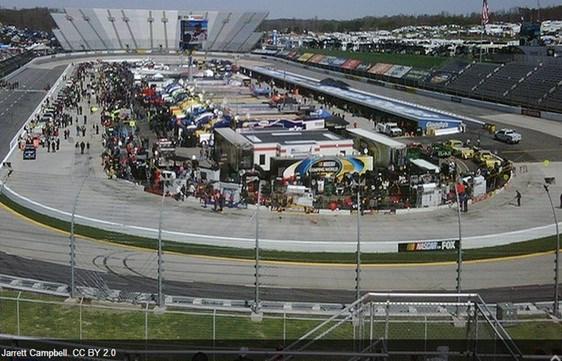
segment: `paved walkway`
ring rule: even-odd
[[[158,226],[161,197],[143,192],[140,186],[121,180],[108,180],[101,168],[101,135],[95,135],[91,125],[99,123],[99,114],[87,112],[88,117],[86,137],[76,136],[75,128],[71,127],[71,137],[68,141],[61,140],[61,150],[55,153],[47,153],[45,149],[39,149],[36,161],[22,161],[20,152],[14,152],[11,161],[15,170],[8,182],[8,187],[19,194],[45,206],[70,213],[79,192],[77,209],[78,223],[93,224],[90,218],[113,222],[104,224],[104,228],[154,237]],[[471,206],[469,212],[463,215],[463,235],[466,247],[478,247],[499,243],[507,243],[554,234],[551,209],[542,185],[546,176],[556,177],[562,182],[562,163],[518,165],[527,172],[520,172],[506,189],[490,199]],[[356,228],[355,218],[344,215],[308,215],[271,212],[263,208],[260,212],[260,234],[264,248],[291,250],[339,251],[351,251],[355,250]],[[205,243],[224,246],[253,247],[255,233],[254,210],[227,210],[222,214],[215,213],[209,208],[204,208],[194,199],[181,203],[167,198],[164,204],[163,226],[166,238],[186,243]],[[396,245],[383,242],[434,239],[449,239],[458,237],[456,208],[443,209],[398,215],[372,215],[361,217],[361,236],[365,243],[365,251],[396,251]],[[82,155],[74,143],[83,140],[91,143],[91,149]],[[516,207],[514,200],[516,188],[523,194],[523,207]],[[560,185],[552,185],[552,192],[556,202],[562,190]],[[535,230],[522,232],[531,228]]]

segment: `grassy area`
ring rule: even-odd
[[[344,58],[350,58],[360,60],[365,63],[369,63],[373,64],[378,63],[386,63],[400,65],[410,66],[421,69],[428,69],[440,66],[451,58],[443,57],[421,55],[399,54],[380,53],[362,52],[355,52],[326,49],[303,49],[302,52],[306,52]]]
[[[555,236],[503,246],[490,247],[475,249],[468,249],[463,252],[463,259],[467,261],[503,257],[519,256],[539,252],[553,251],[555,247]],[[364,264],[424,263],[433,262],[454,262],[457,258],[457,251],[444,251],[440,252],[392,253],[362,253],[361,257]],[[352,264],[356,262],[355,253],[327,253],[289,252],[262,250],[261,254],[262,260],[277,261],[347,264]],[[252,259],[256,256],[254,250],[191,244],[186,244],[169,241],[164,241],[164,250],[168,252],[176,252],[184,254],[234,258],[239,259]],[[75,229],[76,234],[99,240],[108,241],[119,244],[150,249],[157,249],[157,240],[114,232],[106,231],[91,227],[76,224]],[[16,212],[38,222],[60,230],[70,231],[70,223],[38,213],[21,206],[0,194],[0,202],[4,204]]]
[[[168,310],[160,315],[150,310],[146,313],[139,307],[116,306],[106,307],[83,305],[81,310],[77,303],[62,303],[62,299],[28,293],[22,293],[19,309],[19,331],[21,335],[54,338],[76,339],[81,333],[83,339],[123,340],[147,339],[157,339],[210,340],[214,337],[218,340],[270,340],[297,339],[323,321],[322,316],[265,315],[262,322],[252,322],[248,314],[217,312],[213,321],[213,311],[193,311],[189,312]],[[426,324],[423,318],[409,319],[392,319],[388,329],[389,339],[437,339],[460,340],[466,338],[466,329],[462,327],[455,327],[450,317],[443,316],[426,319],[430,322]],[[525,340],[556,340],[562,338],[562,325],[547,319],[515,324],[507,328],[514,339]],[[17,292],[4,290],[0,290],[0,333],[18,334],[18,322],[16,302]],[[327,339],[338,340],[353,339],[353,330],[351,324],[347,323],[328,335]],[[384,320],[378,318],[375,322],[375,334],[384,335]],[[480,327],[480,337],[485,340],[491,337],[484,327]],[[43,303],[32,303],[27,300],[41,300]],[[365,337],[368,337],[369,327],[365,327]]]

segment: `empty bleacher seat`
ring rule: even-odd
[[[474,63],[468,67],[454,79],[448,83],[448,89],[461,93],[467,94],[471,93],[473,88],[477,85],[490,74],[499,66],[495,64],[481,63]]]
[[[550,90],[558,86],[558,85],[562,80],[562,66],[554,65],[545,65],[540,67],[521,83],[517,85],[514,89],[510,91],[508,96],[512,101],[535,106],[544,102],[540,101],[546,96],[551,99],[557,99],[557,96],[547,96]],[[557,108],[561,108],[559,104]]]
[[[520,80],[526,77],[528,73],[534,71],[535,67],[534,65],[521,64],[515,63],[509,63],[500,68],[489,77],[476,87],[475,92],[477,94],[494,99],[504,99],[504,94],[510,90],[514,86],[519,83]]]

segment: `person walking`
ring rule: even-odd
[[[520,192],[517,189],[516,192],[516,196],[517,206],[520,207],[521,205],[521,200],[522,196]]]
[[[81,154],[84,154],[85,144],[83,141],[80,143]]]

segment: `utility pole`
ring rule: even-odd
[[[544,184],[544,188],[548,196],[552,210],[555,223],[556,235],[556,243],[554,271],[555,271],[554,282],[554,292],[553,309],[553,313],[555,317],[560,317],[559,308],[559,264],[560,242],[560,235],[558,221],[551,195],[549,189],[548,185]]]

